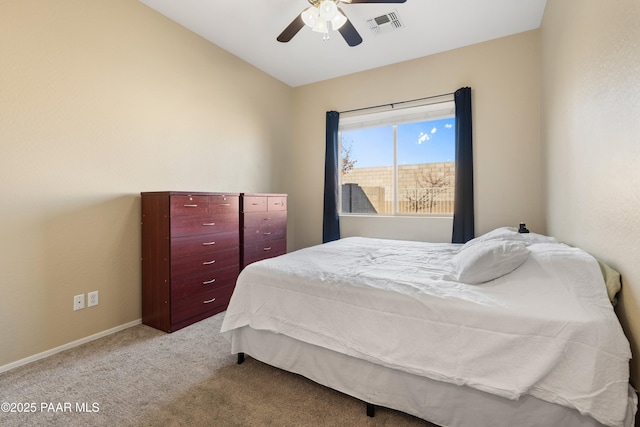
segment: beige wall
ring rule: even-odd
[[[568,243],[578,246],[609,263],[622,273],[623,280],[621,307],[617,310],[633,346],[632,381],[637,388],[640,384],[640,262],[640,195],[640,79],[640,3],[636,0],[604,1],[548,0],[541,30],[542,60],[542,136],[545,166],[542,175],[546,177],[546,215],[549,233]]]
[[[0,2],[0,324],[0,367],[46,350],[140,319],[140,261],[139,192],[158,190],[245,191],[287,192],[293,90],[154,12],[136,0],[87,1],[83,0],[11,0]],[[99,290],[100,306],[72,311],[73,295]]]
[[[515,226],[523,220],[535,231],[544,232],[545,228],[542,206],[540,167],[540,47],[538,30],[512,36],[344,77],[296,88],[294,95],[293,146],[293,174],[296,178],[293,191],[295,195],[291,202],[295,210],[294,225],[296,232],[294,245],[298,248],[320,243],[322,236],[322,220],[325,130],[325,112],[331,110],[342,111],[453,92],[464,85],[472,87],[476,217],[476,235],[506,225]],[[437,219],[412,220],[410,233],[446,225],[449,231],[439,234],[450,241],[450,222]],[[386,225],[375,224],[378,230]]]

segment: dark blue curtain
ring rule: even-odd
[[[465,87],[456,91],[454,95],[456,123],[456,130],[455,134],[456,142],[455,198],[453,222],[452,243],[464,243],[474,238],[474,208],[473,175],[472,130],[471,88]]]
[[[323,243],[340,239],[340,231],[338,209],[338,193],[339,189],[338,176],[339,171],[338,164],[338,134],[339,112],[333,111],[326,112],[326,143],[325,166],[325,181],[324,202],[323,225]]]

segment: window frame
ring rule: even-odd
[[[339,164],[338,189],[338,215],[352,217],[381,217],[424,218],[435,217],[452,218],[454,213],[417,213],[413,214],[399,213],[399,182],[397,125],[428,121],[455,118],[455,103],[452,97],[425,104],[394,109],[392,104],[389,109],[361,114],[351,114],[346,117],[340,117],[338,132],[338,160]],[[342,212],[342,197],[343,175],[341,171],[343,146],[342,141],[343,132],[354,130],[380,127],[392,126],[392,134],[393,160],[392,169],[393,195],[392,212],[383,214],[360,213]]]

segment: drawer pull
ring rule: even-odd
[[[266,217],[262,219],[266,221],[268,221],[272,219],[270,217]]]
[[[203,301],[203,304],[206,304],[214,302],[216,299],[217,298],[212,298],[212,299],[205,301]]]
[[[230,203],[220,203],[219,206],[230,206]]]
[[[264,232],[263,235],[270,235],[273,233],[271,232]]]
[[[254,203],[253,201],[252,206],[256,206],[261,205],[259,203],[255,202]]]
[[[183,207],[188,208],[196,208],[199,206],[196,204],[186,204],[184,205],[183,206]]]
[[[268,251],[272,249],[271,247],[267,247],[262,249],[265,251]]]
[[[217,224],[213,222],[211,223],[204,223],[201,225],[206,226],[214,226]]]
[[[215,263],[216,261],[217,260],[213,260],[209,261],[206,261],[201,264],[203,265],[211,265]]]
[[[210,242],[205,242],[201,244],[204,246],[216,245],[215,244],[216,242],[214,241]]]
[[[203,284],[204,285],[208,285],[213,283],[217,280],[215,279],[215,278],[208,281],[204,281]]]

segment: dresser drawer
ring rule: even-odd
[[[243,204],[242,209],[244,213],[249,212],[260,212],[267,211],[268,207],[267,200],[267,196],[249,196],[245,195],[243,198]]]
[[[210,254],[222,250],[231,249],[239,245],[239,236],[235,230],[230,232],[226,232],[214,234],[199,235],[175,238],[171,239],[171,258],[177,258],[200,254]]]
[[[267,202],[268,206],[267,210],[270,211],[286,211],[287,209],[287,197],[285,196],[268,196],[268,201]]]
[[[245,228],[243,231],[241,244],[246,246],[257,243],[271,240],[284,239],[286,238],[286,228],[279,224],[276,225],[268,224],[260,227]]]
[[[234,213],[237,214],[239,213],[239,196],[213,195],[209,197],[209,213],[213,213],[230,214]]]
[[[279,239],[246,246],[243,249],[243,265],[245,266],[253,262],[263,259],[274,257],[286,253],[286,239]]]
[[[190,215],[207,214],[208,212],[209,196],[180,195],[174,195],[170,197],[170,216],[181,215]]]
[[[215,213],[217,214],[177,216],[171,218],[171,237],[187,236],[191,235],[217,233],[228,231],[233,231],[237,229],[239,225],[239,217],[237,213],[223,214]]]
[[[171,311],[172,323],[179,323],[190,318],[209,312],[221,311],[219,309],[228,305],[235,286],[231,285],[213,289],[210,291],[197,295],[175,301],[172,304]]]
[[[221,269],[239,265],[239,248],[235,247],[232,249],[212,252],[186,257],[171,259],[171,276],[172,280],[179,280],[189,276],[209,272],[213,270]]]
[[[275,227],[279,227],[286,228],[287,216],[287,211],[276,211],[274,212],[257,212],[245,213],[243,216],[243,228],[258,228],[267,225]]]
[[[176,300],[202,294],[217,288],[235,285],[239,272],[239,265],[221,269],[216,269],[180,280],[173,281],[171,287],[171,299]]]

